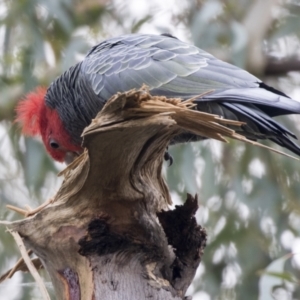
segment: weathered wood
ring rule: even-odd
[[[206,231],[197,224],[194,215],[198,207],[196,199],[189,195],[186,203],[172,211],[168,211],[171,200],[167,186],[161,174],[164,153],[167,146],[174,135],[187,131],[224,140],[224,136],[245,140],[227,126],[241,126],[239,122],[227,121],[216,116],[192,110],[192,101],[182,102],[178,99],[167,99],[163,97],[151,97],[146,89],[117,95],[112,98],[84,132],[84,140],[85,152],[61,173],[65,179],[53,202],[36,214],[23,220],[7,225],[11,230],[16,231],[21,235],[27,248],[32,250],[39,258],[50,275],[56,294],[57,299],[183,299],[201,259],[206,242]]]

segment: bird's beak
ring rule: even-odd
[[[66,152],[64,159],[65,163],[68,165],[73,162],[75,158],[79,156],[79,154],[75,152]]]

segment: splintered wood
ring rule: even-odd
[[[149,298],[161,300],[185,299],[185,294],[194,276],[202,257],[206,242],[206,232],[196,221],[195,214],[198,208],[197,198],[189,195],[185,204],[169,211],[169,206],[172,202],[168,187],[162,175],[162,169],[165,151],[170,142],[179,135],[188,133],[225,142],[227,137],[271,149],[265,146],[249,140],[240,134],[242,122],[224,119],[216,115],[197,111],[193,98],[185,101],[157,96],[151,96],[146,86],[141,89],[117,94],[110,99],[83,133],[83,153],[60,174],[64,176],[64,181],[56,195],[43,205],[29,213],[23,210],[14,209],[26,215],[25,219],[13,222],[0,222],[8,228],[20,246],[21,253],[29,270],[39,283],[44,300],[49,298],[37,275],[34,265],[41,265],[32,262],[27,254],[29,248],[37,256],[50,276],[54,288],[56,299],[85,299],[89,300],[112,299],[142,299]],[[20,260],[13,269],[2,278],[9,278],[16,270],[23,270],[25,264]]]

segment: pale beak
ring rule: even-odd
[[[78,154],[75,152],[66,152],[64,159],[65,163],[68,165],[74,161],[74,159],[78,157]]]

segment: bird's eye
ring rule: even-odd
[[[51,148],[56,149],[58,149],[60,146],[57,142],[56,140],[52,139],[50,139],[49,143]]]

